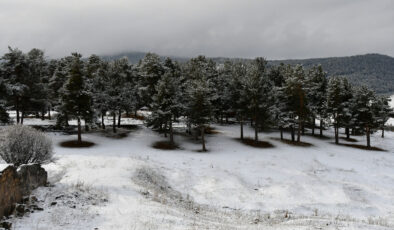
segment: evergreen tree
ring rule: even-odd
[[[188,121],[192,124],[197,126],[201,130],[202,144],[202,151],[207,151],[205,144],[205,127],[211,120],[212,111],[212,107],[210,97],[211,92],[208,86],[208,82],[204,79],[196,79],[189,82],[188,92],[187,90],[188,96],[187,113]]]
[[[229,105],[229,109],[230,113],[234,113],[239,121],[240,125],[240,139],[243,140],[244,136],[243,125],[244,127],[244,119],[248,116],[247,97],[242,97],[244,89],[242,83],[246,75],[247,70],[245,64],[241,63],[235,63],[232,67],[231,75],[230,76],[226,94],[227,96],[226,101]]]
[[[28,86],[28,74],[29,68],[27,59],[25,54],[23,54],[21,50],[9,48],[8,46],[9,52],[3,55],[2,60],[0,64],[3,73],[5,90],[7,93],[7,102],[12,105],[12,109],[16,110],[16,119],[17,123],[23,122],[20,117],[20,112],[24,113],[23,112],[27,109],[23,106],[29,105],[23,100],[27,98]]]
[[[93,116],[92,107],[91,101],[92,102],[90,93],[86,91],[85,78],[83,70],[84,70],[84,65],[81,59],[81,55],[77,53],[72,53],[72,62],[69,71],[68,81],[65,85],[64,89],[64,93],[62,96],[62,107],[67,114],[68,118],[73,117],[77,119],[78,129],[78,142],[82,142],[81,133],[81,119],[85,119],[89,117]]]
[[[152,113],[149,120],[149,125],[157,128],[162,126],[163,123],[167,127],[168,123],[170,134],[170,143],[174,146],[173,133],[173,120],[179,113],[181,106],[179,103],[179,96],[178,91],[179,83],[179,79],[176,72],[173,71],[174,69],[170,62],[173,62],[169,59],[167,59],[166,62],[169,67],[166,72],[163,76],[159,81],[156,87],[156,93],[153,98],[153,102],[151,106],[152,110]],[[166,134],[166,128],[165,130],[165,136]]]
[[[348,86],[347,82],[344,78],[340,77],[331,77],[328,82],[327,93],[327,110],[328,114],[332,117],[334,121],[335,143],[338,144],[339,142],[339,129],[341,126],[341,121],[348,119],[344,116],[349,116],[348,113],[349,113],[348,108],[351,102],[349,96],[349,92],[346,92],[346,87]]]
[[[355,108],[355,113],[353,119],[356,120],[359,127],[365,130],[367,141],[367,148],[371,147],[370,140],[370,135],[373,130],[380,126],[377,122],[377,118],[375,116],[374,109],[376,101],[374,92],[370,90],[364,86],[360,86],[362,87],[357,87],[354,91],[354,97],[353,101]]]
[[[37,115],[41,112],[42,119],[44,119],[45,113],[48,111],[50,103],[48,99],[49,89],[48,87],[49,79],[48,63],[45,59],[44,52],[38,49],[33,49],[27,53],[28,71],[28,80],[26,83],[28,87],[26,92],[26,96],[23,101],[27,104],[25,106],[29,113],[33,113]]]
[[[298,127],[297,136],[297,142],[300,142],[301,130],[308,115],[309,111],[305,87],[305,74],[304,70],[302,66],[298,65],[289,72],[286,78],[285,85],[285,92],[288,96],[287,100],[289,110],[294,123],[297,123]],[[291,125],[292,131],[292,141],[294,141],[294,129]]]
[[[313,67],[309,70],[306,76],[306,89],[308,105],[310,111],[312,126],[312,135],[316,134],[315,133],[315,121],[317,117],[320,121],[320,137],[324,136],[323,135],[323,131],[324,121],[327,118],[326,107],[327,79],[326,74],[323,70],[321,65]]]
[[[282,63],[280,66],[272,67],[268,76],[273,84],[273,89],[274,101],[272,109],[276,123],[277,127],[279,128],[281,141],[283,138],[283,132],[284,128],[290,127],[289,120],[289,111],[288,100],[288,96],[285,91],[285,84],[286,74],[287,68],[290,68],[290,66],[286,66]]]
[[[139,81],[139,92],[144,105],[150,106],[153,98],[152,98],[155,93],[155,87],[165,71],[162,63],[158,54],[148,53],[139,63],[137,67],[138,69],[140,83]]]
[[[379,129],[381,129],[381,137],[384,138],[384,131],[386,122],[389,120],[391,112],[392,113],[393,113],[393,109],[389,106],[390,98],[382,96],[376,96],[375,102],[374,105],[374,117],[376,118],[376,122]]]
[[[249,112],[254,123],[255,132],[255,136],[254,140],[258,142],[258,128],[263,127],[265,122],[269,119],[270,113],[269,111],[271,99],[271,95],[270,93],[272,86],[266,73],[266,60],[262,58],[256,58],[251,65],[248,66],[246,76],[243,81],[243,86],[242,96],[246,99]]]

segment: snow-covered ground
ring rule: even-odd
[[[159,140],[165,140],[162,136],[142,126],[122,139],[109,138],[97,133],[84,134],[83,139],[97,143],[93,147],[85,149],[72,149],[60,147],[58,143],[77,137],[54,133],[49,134],[54,141],[56,162],[44,166],[49,174],[49,179],[53,187],[40,188],[34,192],[41,201],[44,211],[32,213],[25,217],[12,219],[14,229],[185,229],[394,229],[394,132],[386,132],[386,138],[382,139],[379,132],[372,136],[372,144],[388,151],[382,152],[361,150],[343,146],[335,146],[332,139],[321,139],[304,136],[303,141],[313,143],[313,147],[291,147],[269,137],[278,137],[278,133],[261,133],[260,138],[274,144],[274,148],[262,149],[246,146],[236,140],[239,134],[239,126],[215,126],[219,133],[207,136],[207,153],[198,152],[200,144],[182,135],[176,135],[176,141],[180,144],[181,150],[159,150],[151,147],[152,143]],[[246,136],[253,137],[253,130],[246,128]],[[364,137],[356,137],[361,145],[365,143]]]

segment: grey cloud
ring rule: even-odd
[[[255,0],[104,0],[59,0],[0,0],[0,53],[6,52],[8,45],[25,50],[35,47],[44,49],[49,56],[54,57],[64,56],[76,50],[86,55],[93,53],[107,54],[125,51],[151,51],[166,55],[193,56],[200,54],[211,56],[246,57],[264,56],[270,59],[339,56],[376,52],[394,56],[394,47],[391,43],[394,39],[394,3],[390,0]]]

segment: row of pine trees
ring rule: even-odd
[[[42,50],[32,49],[28,54],[16,49],[9,48],[8,53],[4,54],[0,63],[0,118],[2,123],[10,122],[7,111],[16,110],[16,123],[23,123],[23,118],[29,115],[43,116],[53,110],[58,111],[57,126],[66,127],[70,119],[76,119],[78,123],[78,141],[81,141],[81,120],[85,121],[86,127],[94,127],[96,123],[105,129],[104,117],[111,114],[113,121],[113,133],[120,124],[122,114],[133,114],[145,106],[152,112],[146,123],[150,126],[169,133],[170,144],[174,144],[173,131],[173,123],[181,119],[186,122],[190,134],[197,129],[202,138],[202,150],[206,150],[204,136],[205,130],[209,123],[235,121],[240,124],[240,138],[244,140],[243,127],[247,122],[255,129],[254,140],[259,141],[259,130],[275,128],[279,130],[281,140],[285,131],[290,133],[292,142],[301,142],[301,137],[307,127],[315,136],[315,128],[323,137],[323,130],[329,125],[333,125],[335,132],[335,142],[339,144],[339,129],[344,128],[347,139],[353,134],[366,134],[368,147],[370,147],[370,134],[378,129],[382,130],[383,138],[385,123],[393,113],[389,105],[389,98],[377,95],[366,87],[353,87],[344,77],[327,77],[321,66],[306,69],[299,65],[293,66],[289,65],[269,66],[264,58],[257,58],[249,62],[239,62],[227,61],[223,64],[219,64],[203,56],[199,56],[184,63],[179,63],[167,58],[163,60],[156,54],[149,53],[137,64],[132,66],[126,58],[110,61],[104,60],[97,55],[93,55],[84,60],[78,52],[60,59],[47,60]]]

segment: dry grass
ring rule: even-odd
[[[242,140],[239,138],[235,139],[246,145],[257,148],[272,148],[275,146],[270,143],[271,142],[263,141],[255,141],[254,139],[250,138],[245,138]]]
[[[313,146],[313,144],[306,142],[304,142],[300,141],[300,142],[288,140],[286,139],[281,140],[280,138],[275,138],[271,137],[271,139],[282,142],[283,143],[294,146],[307,147]]]
[[[83,141],[79,142],[75,140],[70,140],[72,141],[65,141],[60,143],[60,146],[67,148],[86,148],[91,147],[95,145],[95,143],[87,141]]]
[[[175,144],[173,144],[168,141],[159,141],[154,143],[153,143],[152,147],[156,149],[167,150],[174,150],[179,148],[179,146]]]

